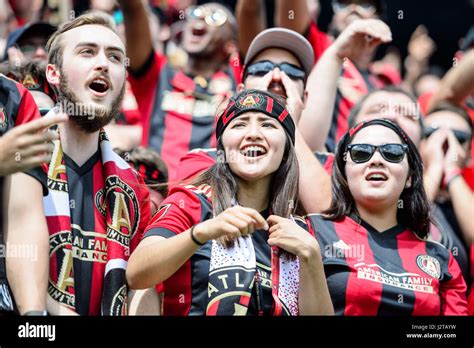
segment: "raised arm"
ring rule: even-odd
[[[252,41],[257,34],[265,29],[266,18],[264,8],[263,0],[239,0],[236,5],[236,16],[239,38],[239,48],[240,54],[245,55]]]
[[[331,200],[331,178],[314,155],[301,134],[300,126],[296,127],[295,150],[297,156],[299,168],[299,198],[305,209],[309,213],[319,213],[328,208]],[[293,81],[282,71],[281,79],[287,93],[287,106],[293,119],[297,125],[302,112],[311,106],[307,102],[305,107]]]
[[[123,11],[125,30],[127,53],[130,60],[130,68],[134,71],[139,70],[146,62],[150,55],[153,48],[152,40],[148,20],[148,16],[145,8],[140,0],[120,0],[120,5]]]
[[[442,79],[440,87],[437,92],[433,96],[429,105],[429,110],[435,107],[438,102],[446,100],[459,105],[463,103],[467,96],[474,93],[474,50],[472,50],[465,55],[458,65],[450,69],[444,78]]]
[[[49,263],[49,235],[45,217],[43,213],[42,195],[42,186],[35,178],[23,173],[17,173],[5,178],[3,201],[5,205],[4,220],[5,241],[10,247],[28,251],[23,255],[19,255],[6,258],[7,276],[20,314],[24,314],[29,311],[41,311],[46,309],[46,303]]]
[[[389,27],[380,20],[370,19],[366,20],[357,20],[352,23],[341,33],[337,39],[324,53],[321,57],[308,78],[307,85],[308,98],[307,101],[307,107],[303,111],[301,119],[298,125],[302,135],[308,145],[312,151],[324,151],[324,146],[329,130],[334,109],[337,89],[337,82],[343,66],[348,59],[352,60],[362,56],[368,51],[372,51],[377,46],[382,43],[391,41],[391,33]]]
[[[294,0],[290,1],[286,0],[276,0],[275,17],[275,25],[281,27],[287,28],[295,31],[303,35],[309,27],[311,19],[311,14],[308,5],[307,0]]]

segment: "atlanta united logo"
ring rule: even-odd
[[[428,255],[419,255],[416,260],[418,267],[422,270],[427,274],[434,278],[439,279],[441,275],[440,266],[440,265],[439,261],[435,258]]]
[[[96,206],[99,211],[104,210],[105,206],[109,212],[111,220],[107,227],[107,238],[114,240],[123,246],[128,247],[130,240],[136,232],[139,226],[140,216],[139,202],[133,188],[128,185],[116,175],[107,177],[105,185],[107,191],[103,194],[104,198],[99,197],[95,197]]]
[[[261,96],[256,94],[246,94],[239,98],[236,104],[236,107],[240,109],[253,108],[257,108],[263,104],[265,99]]]
[[[31,90],[35,90],[39,88],[40,86],[40,84],[37,78],[30,74],[29,74],[23,79],[22,83],[27,89]]]
[[[103,216],[106,216],[106,210],[104,198],[104,189],[100,189],[96,192],[94,200],[96,208],[98,209]]]

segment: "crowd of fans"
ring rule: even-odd
[[[274,1],[274,27],[266,28],[264,1],[237,0],[234,9],[218,2],[121,0],[60,1],[53,8],[47,0],[0,0],[0,246],[0,315],[406,315],[474,315],[474,226],[472,219],[474,200],[473,126],[474,114],[474,26],[464,36],[449,72],[429,64],[433,51],[442,50],[422,24],[412,33],[404,59],[390,48],[382,59],[375,60],[377,49],[392,42],[392,30],[383,20],[386,9],[383,0],[332,0],[333,16],[326,33],[317,26],[318,0]]]

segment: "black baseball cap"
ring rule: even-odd
[[[18,29],[17,29],[9,34],[5,48],[2,60],[6,60],[8,57],[7,53],[8,49],[16,44],[22,39],[32,34],[37,35],[44,35],[48,39],[57,29],[57,27],[50,24],[46,22],[33,22],[25,25]]]

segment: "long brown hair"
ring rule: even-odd
[[[298,187],[299,169],[296,154],[291,139],[285,131],[286,139],[284,154],[280,166],[273,174],[269,190],[268,204],[271,214],[277,215],[285,218],[289,218],[291,214],[295,213],[299,215],[305,215],[298,201]],[[225,152],[221,137],[217,141],[217,162],[201,174],[190,183],[193,185],[207,184],[211,186],[212,192],[211,196],[214,214],[216,216],[235,204],[238,190],[239,190],[238,183],[234,174],[225,159]],[[227,240],[223,243],[227,246],[233,245],[232,241]]]

